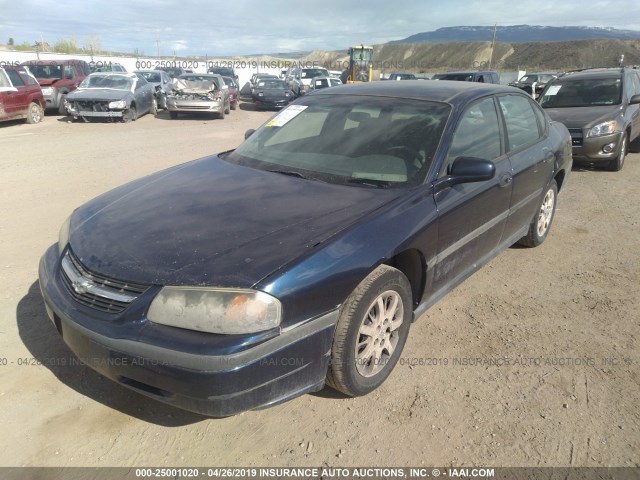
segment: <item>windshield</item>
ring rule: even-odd
[[[450,109],[446,104],[397,98],[360,96],[322,95],[305,98],[286,108],[261,127],[233,152],[224,157],[228,161],[256,168],[334,183],[371,187],[404,187],[420,184],[425,178],[440,140]]]
[[[301,78],[312,78],[320,76],[329,76],[328,71],[327,71],[323,69],[303,69],[301,73]]]
[[[621,77],[614,78],[568,79],[561,82],[556,82],[549,84],[548,88],[544,91],[539,103],[545,108],[557,108],[580,107],[596,106],[617,105],[621,103],[621,96],[622,90]]]
[[[155,83],[159,83],[163,80],[161,80],[161,76],[159,73],[151,72],[140,72],[141,75],[149,82]]]
[[[258,88],[269,89],[285,89],[286,85],[284,81],[280,80],[261,80],[257,83]]]
[[[63,78],[62,67],[61,65],[29,65],[29,69],[36,78],[49,79],[55,79],[53,78],[61,79]]]
[[[433,80],[443,80],[464,81],[473,81],[473,74],[461,73],[456,74],[440,74],[434,75]]]
[[[121,75],[108,75],[92,74],[84,79],[78,88],[87,89],[95,88],[102,89],[110,89],[131,91],[133,87],[133,79],[129,77]]]

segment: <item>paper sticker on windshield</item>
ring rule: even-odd
[[[267,127],[280,127],[284,125],[290,121],[304,111],[308,107],[301,105],[291,105],[282,111],[271,120],[264,125]]]
[[[544,94],[547,96],[551,96],[556,95],[561,88],[561,85],[556,85],[554,86],[550,86],[546,93]]]

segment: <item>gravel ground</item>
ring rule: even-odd
[[[630,154],[622,173],[575,169],[560,196],[555,221],[547,241],[537,249],[510,248],[443,299],[413,325],[401,362],[385,384],[366,398],[345,399],[329,390],[303,396],[276,407],[223,419],[211,419],[174,409],[124,389],[83,366],[60,366],[61,359],[73,359],[46,316],[37,281],[37,265],[42,252],[56,240],[61,223],[75,207],[117,185],[170,166],[239,145],[247,128],[255,128],[271,115],[242,106],[222,121],[188,116],[172,122],[164,112],[157,119],[147,115],[132,124],[104,123],[70,123],[60,116],[48,116],[40,125],[0,124],[0,248],[2,252],[0,304],[0,419],[6,439],[0,453],[0,466],[426,466],[640,466],[639,254],[640,248],[640,154]]]

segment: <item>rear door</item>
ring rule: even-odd
[[[513,191],[509,217],[505,228],[504,237],[505,241],[510,240],[514,242],[520,238],[522,230],[528,226],[536,212],[544,189],[553,175],[555,155],[547,131],[547,122],[543,112],[534,101],[527,96],[518,94],[500,95],[498,101],[505,125],[507,150],[513,171]]]
[[[445,162],[438,177],[446,176],[454,160],[459,157],[475,157],[493,161],[496,167],[496,174],[492,180],[481,182],[460,184],[442,190],[434,196],[438,211],[438,252],[434,269],[431,291],[436,294],[462,278],[494,253],[500,242],[507,217],[511,198],[511,167],[509,159],[504,150],[502,125],[493,95],[471,104],[461,116],[453,136]]]
[[[14,92],[8,91],[4,93],[5,97],[5,109],[8,116],[18,115],[26,110],[28,105],[28,93],[23,80],[15,69],[7,68],[5,71],[12,84],[17,90]]]

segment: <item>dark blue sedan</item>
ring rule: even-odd
[[[400,356],[412,322],[443,296],[497,254],[515,243],[537,246],[548,236],[559,192],[571,170],[571,141],[565,126],[552,122],[538,105],[517,88],[459,82],[366,82],[327,89],[303,97],[271,118],[235,150],[180,165],[133,182],[102,195],[75,210],[62,227],[59,239],[43,256],[39,270],[40,284],[50,318],[65,342],[83,362],[114,381],[160,401],[203,414],[221,416],[272,405],[328,385],[350,396],[368,394],[387,378]]]

